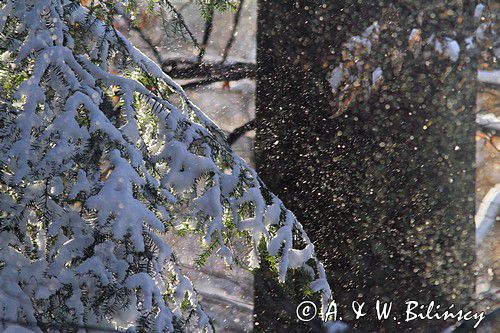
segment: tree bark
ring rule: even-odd
[[[361,330],[396,330],[435,331],[447,324],[422,320],[405,322],[406,300],[416,300],[422,304],[434,301],[444,309],[453,304],[455,309],[468,306],[473,289],[474,203],[474,117],[476,67],[465,49],[465,37],[471,30],[474,1],[381,1],[367,4],[352,0],[330,2],[314,1],[283,1],[261,0],[258,9],[256,165],[266,183],[297,216],[314,241],[321,260],[326,264],[335,299],[341,306],[342,318]],[[382,85],[363,98],[354,98],[342,112],[328,84],[328,75],[342,58],[343,43],[352,35],[358,35],[374,21],[380,21],[381,30],[379,42],[370,61],[379,65],[383,73]],[[421,29],[422,37],[453,35],[461,47],[460,57],[456,62],[437,55],[430,57],[413,53],[407,41],[413,28]],[[272,292],[265,289],[261,274],[256,275],[255,319],[261,326],[272,327],[273,312],[263,300],[272,298]],[[376,319],[374,301],[394,301],[390,319],[383,321]],[[366,302],[367,316],[355,320],[351,308],[351,301]]]

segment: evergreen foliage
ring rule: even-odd
[[[255,172],[233,153],[220,129],[189,100],[182,89],[109,24],[109,11],[100,12],[82,6],[75,0],[6,0],[0,6],[0,74],[2,78],[0,97],[0,329],[7,329],[12,321],[29,323],[35,332],[80,331],[77,326],[92,326],[127,329],[132,332],[165,332],[190,330],[212,331],[210,320],[199,303],[195,288],[180,270],[178,260],[170,247],[161,237],[165,232],[194,232],[206,245],[206,251],[199,256],[200,265],[214,252],[230,265],[235,263],[231,239],[246,236],[254,245],[249,257],[251,267],[258,266],[258,246],[263,241],[282,282],[289,270],[301,268],[310,278],[310,290],[321,294],[323,305],[332,297],[322,265],[317,261],[312,244],[292,213],[286,209],[278,198],[268,191]],[[126,1],[108,2],[108,7],[128,5]]]

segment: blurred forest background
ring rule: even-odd
[[[257,12],[257,0],[242,0],[231,10],[210,12],[201,12],[195,1],[174,1],[166,1],[169,10],[151,14],[143,2],[144,12],[140,17],[129,17],[124,13],[117,18],[115,26],[128,36],[136,46],[162,66],[165,72],[181,83],[193,101],[226,132],[235,151],[254,167],[255,113],[255,79]],[[197,261],[204,259],[193,256],[192,246],[198,243],[186,237],[179,237],[172,242],[182,261],[192,263],[183,267],[185,273],[193,279],[203,300],[207,312],[213,316],[216,327],[222,332],[252,332],[253,318],[253,274],[239,268],[227,269],[221,260],[210,258],[208,263],[200,268],[196,268]],[[500,127],[500,80],[498,69],[493,67],[490,58],[480,63],[479,88],[477,101],[478,127],[476,137],[476,212],[485,198],[489,200],[500,192],[500,138],[496,135]],[[500,246],[498,242],[500,230],[496,222],[477,246],[477,301],[482,309],[490,311],[498,301]]]

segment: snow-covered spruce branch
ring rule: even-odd
[[[50,324],[70,322],[80,326],[91,325],[124,328],[139,332],[164,332],[189,329],[212,330],[209,319],[198,302],[196,292],[190,281],[181,272],[174,253],[161,237],[163,232],[183,230],[200,234],[204,243],[218,253],[229,264],[236,264],[231,242],[234,237],[248,237],[254,246],[249,259],[252,267],[258,266],[259,247],[266,244],[269,255],[276,258],[280,280],[284,281],[290,269],[301,268],[311,276],[311,289],[321,294],[323,306],[329,301],[331,293],[322,264],[317,261],[312,244],[292,213],[265,186],[253,170],[232,152],[219,128],[189,100],[182,89],[153,62],[133,47],[123,35],[106,25],[76,1],[64,0],[7,0],[0,10],[1,55],[0,165],[0,318],[36,324],[37,332],[45,332]]]

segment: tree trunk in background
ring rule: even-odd
[[[256,164],[259,172],[266,183],[296,215],[316,244],[316,249],[327,268],[335,299],[342,306],[340,315],[363,331],[382,329],[389,331],[411,328],[434,331],[446,324],[442,321],[432,323],[421,320],[404,322],[405,300],[427,303],[433,300],[443,309],[454,303],[454,309],[460,309],[469,303],[474,281],[472,272],[474,237],[474,175],[475,143],[474,139],[475,67],[465,52],[464,32],[471,29],[474,4],[457,1],[381,1],[376,4],[361,5],[356,1],[283,1],[261,0],[258,9]],[[369,60],[382,68],[383,83],[363,99],[353,98],[342,113],[328,83],[328,76],[341,59],[342,44],[351,36],[359,34],[374,21],[380,21],[381,30],[379,43]],[[256,276],[255,312],[257,329],[280,332],[280,326],[273,326],[279,304],[271,303],[275,291],[261,270]],[[462,51],[457,61],[423,52],[414,52],[407,42],[413,28],[420,28],[423,40],[431,36],[454,36]],[[390,320],[380,321],[375,317],[375,299],[394,302]],[[366,302],[367,315],[357,320],[352,317],[351,302],[355,300]]]

